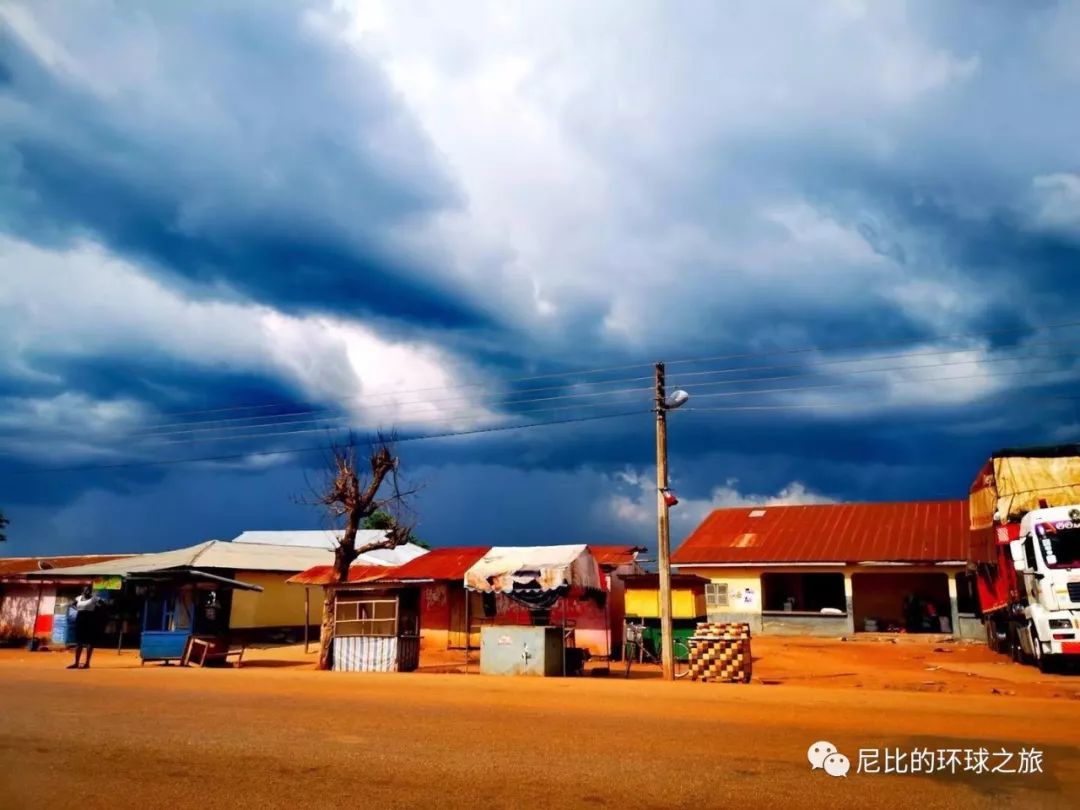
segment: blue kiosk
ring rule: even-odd
[[[192,638],[201,639],[214,648],[228,648],[229,617],[233,589],[261,591],[261,586],[251,584],[192,569],[177,569],[129,576],[127,581],[143,599],[140,657],[143,664],[149,661],[166,663],[183,661]]]

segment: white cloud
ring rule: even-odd
[[[48,250],[8,238],[0,238],[0,306],[5,326],[0,335],[0,371],[32,380],[49,379],[36,367],[46,359],[85,359],[109,357],[115,360],[154,359],[162,363],[180,363],[207,370],[260,374],[286,382],[305,402],[343,409],[355,425],[459,429],[494,419],[471,388],[454,387],[481,379],[481,373],[467,362],[430,343],[387,337],[371,324],[320,315],[295,316],[236,298],[206,297],[206,291],[172,289],[131,263],[114,257],[94,243],[83,243],[66,249]],[[148,409],[126,400],[92,401],[83,396],[67,395],[12,400],[5,420],[46,428],[60,422],[79,427],[136,423],[149,415]]]
[[[738,487],[738,479],[731,478],[713,488],[708,498],[680,498],[679,502],[669,513],[673,541],[677,541],[698,526],[710,512],[716,509],[744,506],[761,506],[792,505],[835,502],[831,498],[812,491],[799,481],[792,481],[773,494],[758,494],[742,492]],[[625,469],[614,476],[616,483],[623,491],[610,495],[601,503],[600,510],[628,529],[640,533],[656,525],[657,494],[655,478],[647,473]]]
[[[466,199],[465,208],[440,215],[433,230],[412,241],[450,245],[461,284],[482,299],[497,286],[500,310],[542,340],[561,341],[583,317],[603,325],[596,335],[617,348],[685,339],[716,323],[710,306],[737,313],[771,284],[805,296],[811,309],[885,282],[887,265],[854,230],[796,197],[788,179],[761,165],[742,167],[734,155],[751,143],[798,137],[837,137],[856,151],[879,152],[898,120],[937,94],[962,86],[979,70],[977,56],[954,53],[926,39],[901,5],[809,2],[786,9],[784,26],[766,6],[689,5],[675,15],[663,4],[402,3],[373,0],[339,4],[332,21],[350,20],[341,34],[361,52],[379,63],[442,156]],[[724,303],[701,291],[724,289]]]
[[[1032,182],[1033,200],[1031,215],[1034,224],[1039,227],[1080,237],[1080,174],[1068,173],[1056,173],[1034,177]]]

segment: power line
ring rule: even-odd
[[[317,431],[319,427],[310,430],[279,433],[257,433],[246,435],[209,436],[201,438],[165,438],[160,444],[183,444],[241,439],[253,439]],[[597,408],[608,408],[627,403],[601,402],[599,403],[581,403],[572,405],[535,408],[508,414],[505,416],[534,416],[548,412]],[[456,414],[433,414],[427,417],[414,417],[408,421],[412,422],[436,421],[444,422],[476,415],[476,410],[460,412]],[[345,415],[335,417],[304,420],[283,424],[279,427],[290,427],[294,425],[317,424],[323,423],[323,427],[331,427],[325,423],[346,421],[352,417]],[[256,425],[246,429],[263,430],[276,428],[280,425]],[[218,429],[235,431],[244,430],[244,426]]]
[[[45,468],[17,471],[12,475],[34,475],[44,473],[55,473],[162,466],[209,461],[224,461],[269,456],[285,455],[328,450],[334,448],[331,444],[266,451],[255,451],[231,454],[108,464]],[[649,414],[652,410],[638,410],[616,413],[504,426],[497,426],[461,431],[455,431],[394,438],[393,443],[399,443],[421,441],[552,426]]]
[[[155,430],[159,428],[180,427],[207,423],[228,422],[263,419],[273,419],[279,416],[302,415],[336,411],[331,408],[317,408],[290,412],[286,414],[274,414],[263,417],[253,416],[245,416],[216,420],[189,420],[172,423],[150,425],[148,429]],[[576,385],[587,385],[592,386],[652,380],[651,376],[617,378],[610,380],[570,383],[562,385],[512,391],[497,399],[548,391],[563,390]],[[445,398],[423,399],[401,402],[385,403],[386,407],[423,406],[445,402],[453,402],[470,399],[479,394],[485,393],[485,389],[479,389],[469,394],[461,394]],[[354,395],[343,398],[346,402],[377,397],[397,396],[404,392],[388,392]],[[234,410],[243,410],[258,407],[287,407],[287,403],[275,403],[267,406],[236,406]],[[526,399],[506,402],[505,404],[535,401]]]
[[[907,345],[969,338],[986,337],[1068,328],[1080,326],[1080,320],[1004,329],[984,330],[910,339],[899,341],[883,341],[827,347],[805,347],[793,349],[679,358],[666,362],[667,366],[729,360],[791,355],[813,352],[834,352]],[[513,385],[518,383],[629,370],[648,367],[650,363],[632,363],[587,369],[569,370],[515,378],[504,381],[503,385]],[[275,407],[289,407],[291,403],[281,402],[175,412],[170,413],[174,416],[182,416],[268,409]],[[373,392],[357,396],[381,397],[437,391],[446,391],[472,388],[482,392],[476,383],[460,383],[451,385],[435,386],[397,391]],[[577,382],[581,385],[597,385],[612,381]],[[529,393],[537,389],[527,389],[518,393]],[[643,377],[635,379],[652,379]]]
[[[512,407],[533,403],[562,401],[636,393],[653,390],[646,387],[637,387],[595,392],[580,393],[492,403],[493,407]],[[175,435],[211,430],[224,430],[233,428],[200,427],[206,423],[192,422],[182,424],[196,426],[189,429],[183,429],[158,431],[154,429],[145,430],[131,435],[148,436]],[[338,415],[337,409],[316,409],[308,411],[298,411],[288,414],[288,416],[300,416],[320,414],[333,414],[335,419],[348,418],[348,415]],[[399,407],[383,405],[378,407],[393,409],[392,417],[412,417],[414,412],[404,411]],[[462,412],[466,414],[475,414],[479,409],[474,406]],[[422,405],[426,411],[429,403],[416,402],[405,405]],[[449,418],[453,411],[436,414],[436,416]],[[243,421],[243,417],[235,420],[221,420],[224,421]],[[271,417],[254,417],[268,420]],[[272,421],[267,426],[276,426]],[[238,428],[247,427],[241,424]],[[179,425],[169,427],[181,427]]]
[[[681,380],[691,377],[713,376],[748,371],[761,371],[791,369],[804,369],[845,364],[877,362],[884,360],[962,354],[981,351],[982,347],[975,348],[938,350],[923,352],[907,352],[895,354],[832,360],[825,360],[794,364],[731,367],[724,369],[677,373],[676,379]],[[1065,345],[1076,346],[1076,340],[1070,340],[1040,342],[1012,348],[1029,349]],[[984,360],[966,361],[967,362],[989,362],[995,359],[992,356]],[[858,373],[859,370],[839,373]]]
[[[167,429],[149,429],[127,434],[135,440],[163,439],[172,444],[293,435],[306,431],[282,430],[277,429],[316,424],[324,427],[355,417],[329,409],[316,409],[264,417],[244,417],[213,422],[198,422],[180,423]],[[643,387],[528,399],[502,403],[494,403],[495,407],[515,408],[532,403],[525,411],[519,410],[509,415],[531,415],[543,412],[610,406],[609,402],[585,403],[576,402],[572,405],[536,408],[536,404],[600,397],[617,397],[651,390]],[[1060,357],[1073,357],[1072,353],[1043,354],[1037,353],[913,365],[842,370],[841,375],[875,374],[930,369],[960,365],[976,365],[1032,359],[1054,359]],[[409,422],[444,421],[475,416],[478,410],[472,407],[429,414],[412,414],[398,409],[386,415],[388,419]],[[813,380],[813,375],[791,374],[696,383],[685,386],[693,391],[708,387],[750,384],[786,380]],[[746,389],[743,393],[772,393],[779,389]],[[377,418],[377,414],[369,413],[367,419]],[[1059,341],[1041,345],[1059,345]],[[296,418],[310,415],[315,418]]]
[[[695,399],[722,397],[733,397],[795,392],[835,388],[865,387],[876,383],[839,382],[825,384],[703,394],[694,394]],[[181,444],[238,441],[299,435],[320,432],[327,428],[324,424],[320,427],[245,435],[213,436],[202,439],[190,439],[166,440],[164,444]],[[1034,375],[1064,373],[1059,369],[1047,370],[1024,370],[1016,372],[1005,372],[933,378],[925,380],[904,380],[894,381],[891,385],[922,385],[928,383],[973,379],[984,379],[1002,376],[1015,376],[1019,374],[1027,374]],[[597,407],[612,407],[615,403],[592,403]],[[590,407],[586,405],[562,406],[566,409]],[[935,368],[950,364],[938,364],[930,367]],[[552,408],[556,410],[563,408]]]
[[[744,359],[759,357],[789,355],[816,351],[827,352],[835,352],[908,345],[980,337],[990,337],[1008,334],[1014,334],[1080,326],[1080,320],[1005,329],[987,330],[919,338],[900,341],[884,341],[829,347],[805,347],[796,349],[700,357],[682,358],[664,362],[668,366],[682,364],[708,362],[719,360]]]
[[[951,361],[947,362],[842,371],[843,375],[888,373],[899,371],[912,371],[939,368],[958,365],[978,365],[1011,361],[1071,358],[1076,358],[1075,352],[1066,353],[1021,355],[972,360]],[[717,381],[691,384],[684,387],[692,391],[701,388],[749,383],[814,378],[810,375],[795,374],[764,377]]]
[[[720,396],[745,396],[757,394],[766,394],[789,393],[801,391],[816,391],[832,388],[864,388],[876,386],[874,382],[831,382],[813,386],[804,386],[763,389],[759,391],[721,391],[717,393],[693,395],[695,400],[705,400]],[[923,386],[929,382],[954,382],[959,380],[992,379],[999,377],[1015,377],[1023,375],[1033,376],[1047,374],[1065,374],[1067,370],[1059,368],[1050,368],[1041,370],[1024,369],[1019,372],[1001,372],[994,374],[971,374],[954,377],[937,377],[921,380],[894,380],[892,386]]]
[[[327,420],[338,421],[350,418],[334,408],[302,410],[262,417],[240,417],[202,422],[182,422],[135,431],[129,435],[143,437],[179,435],[261,427],[264,421],[268,427],[292,424],[312,423],[313,419],[293,421],[292,417],[327,414]],[[715,375],[744,371],[793,368],[816,367],[908,357],[917,358],[941,355],[966,354],[976,349],[911,353],[904,353],[871,359],[855,358],[800,365],[781,365],[738,368],[688,373],[680,377]],[[1012,355],[913,365],[844,370],[840,374],[869,374],[957,365],[998,363],[1013,360],[1050,358],[1058,356],[1072,356],[1072,352],[1057,355],[1037,354]],[[492,407],[504,408],[539,402],[550,402],[652,390],[643,387],[505,401],[492,403]],[[755,377],[690,384],[684,387],[695,388],[805,378],[804,373],[766,377]],[[1049,341],[1022,348],[1042,348],[1072,343],[1072,341]],[[396,418],[407,417],[411,414],[401,406],[384,405],[378,407],[393,408]],[[426,409],[439,400],[404,404],[422,406]],[[226,423],[232,424],[239,422],[251,423],[230,427],[217,427]],[[436,415],[441,418],[452,418],[451,414],[445,412]],[[475,412],[476,408],[468,408],[466,415]],[[564,387],[557,386],[542,390],[556,390]],[[628,378],[635,381],[642,378]]]

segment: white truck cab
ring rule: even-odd
[[[1022,518],[1019,538],[1010,543],[1010,552],[1017,574],[1017,612],[1022,612],[1025,621],[1016,630],[1024,654],[1031,657],[1044,672],[1064,657],[1080,656],[1080,504],[1069,506],[1034,509]]]

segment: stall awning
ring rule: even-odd
[[[115,579],[136,583],[144,582],[165,583],[186,583],[209,582],[221,585],[231,589],[263,592],[262,586],[190,568],[184,568],[147,572],[132,573]]]
[[[605,591],[604,581],[596,561],[586,545],[562,545],[533,547],[493,547],[465,572],[464,584],[467,589],[481,592],[510,594],[524,590],[544,592],[559,591]]]

